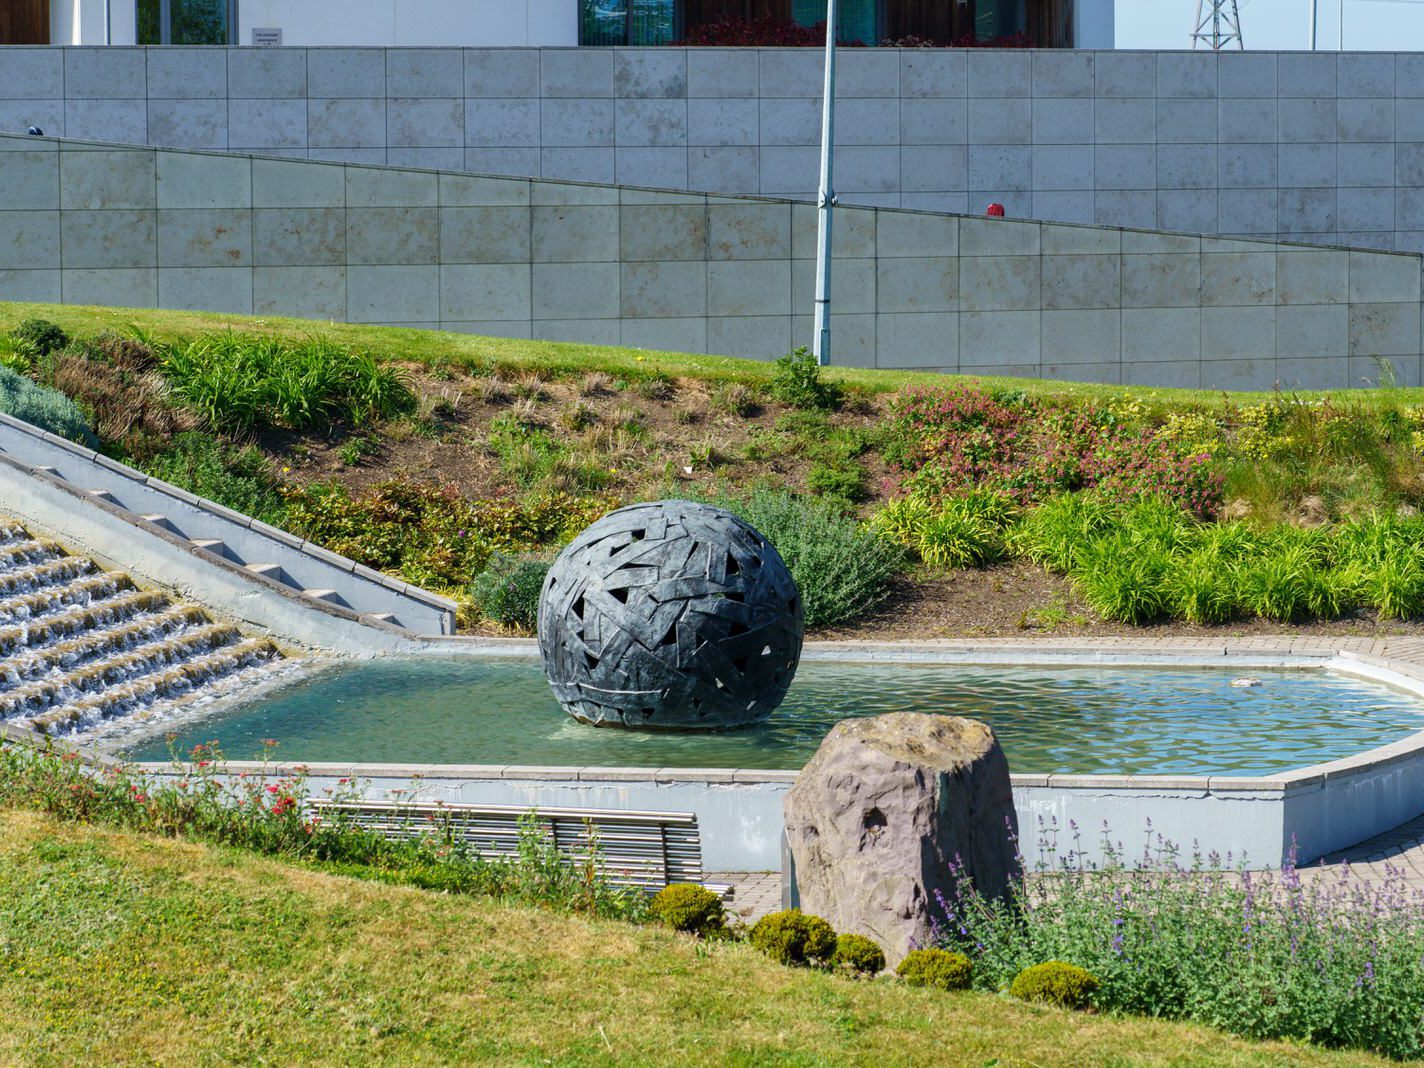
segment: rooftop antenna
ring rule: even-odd
[[[1238,49],[1244,49],[1236,0],[1198,0],[1194,31],[1191,35],[1193,50],[1202,42],[1215,52],[1229,47],[1233,41]]]

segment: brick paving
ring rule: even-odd
[[[731,884],[735,889],[728,911],[741,919],[743,923],[750,925],[762,916],[781,908],[781,877],[779,872],[723,872],[707,874],[707,882]]]

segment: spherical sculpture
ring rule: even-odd
[[[797,668],[803,637],[803,611],[797,587],[774,547],[750,525],[721,508],[674,499],[631,506],[612,512],[585,529],[563,550],[548,573],[539,603],[538,632],[543,669],[562,707],[575,719],[596,725],[668,730],[718,729],[763,722],[783,699]]]

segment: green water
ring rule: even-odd
[[[803,662],[787,700],[764,726],[720,734],[649,734],[580,725],[561,713],[533,659],[379,660],[341,665],[206,719],[145,727],[177,734],[171,741],[178,753],[214,739],[229,759],[260,757],[264,738],[278,741],[277,758],[302,761],[580,765],[794,769],[803,765],[832,725],[841,718],[897,711],[935,712],[980,718],[993,726],[1016,772],[1263,774],[1351,755],[1424,729],[1424,701],[1375,683],[1320,671],[1251,671],[1262,685],[1243,689],[1230,684],[1235,674],[1213,669],[1040,668]],[[134,759],[167,760],[169,742],[159,732],[125,750]]]

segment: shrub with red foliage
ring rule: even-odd
[[[1108,406],[1079,401],[1071,408],[1033,399],[1019,392],[995,392],[968,385],[948,389],[912,388],[897,403],[894,419],[895,439],[885,456],[901,470],[900,489],[939,497],[983,487],[1006,493],[1025,504],[1062,492],[1094,488],[1121,501],[1162,493],[1199,517],[1210,517],[1221,504],[1222,480],[1206,454],[1189,452],[1179,444],[1162,437],[1156,428],[1123,424]]]
[[[806,27],[791,21],[768,16],[750,20],[727,17],[701,24],[689,30],[683,40],[676,42],[678,46],[735,47],[808,47],[825,46],[826,26],[824,20]],[[849,47],[863,47],[863,42],[842,40],[838,44]]]

